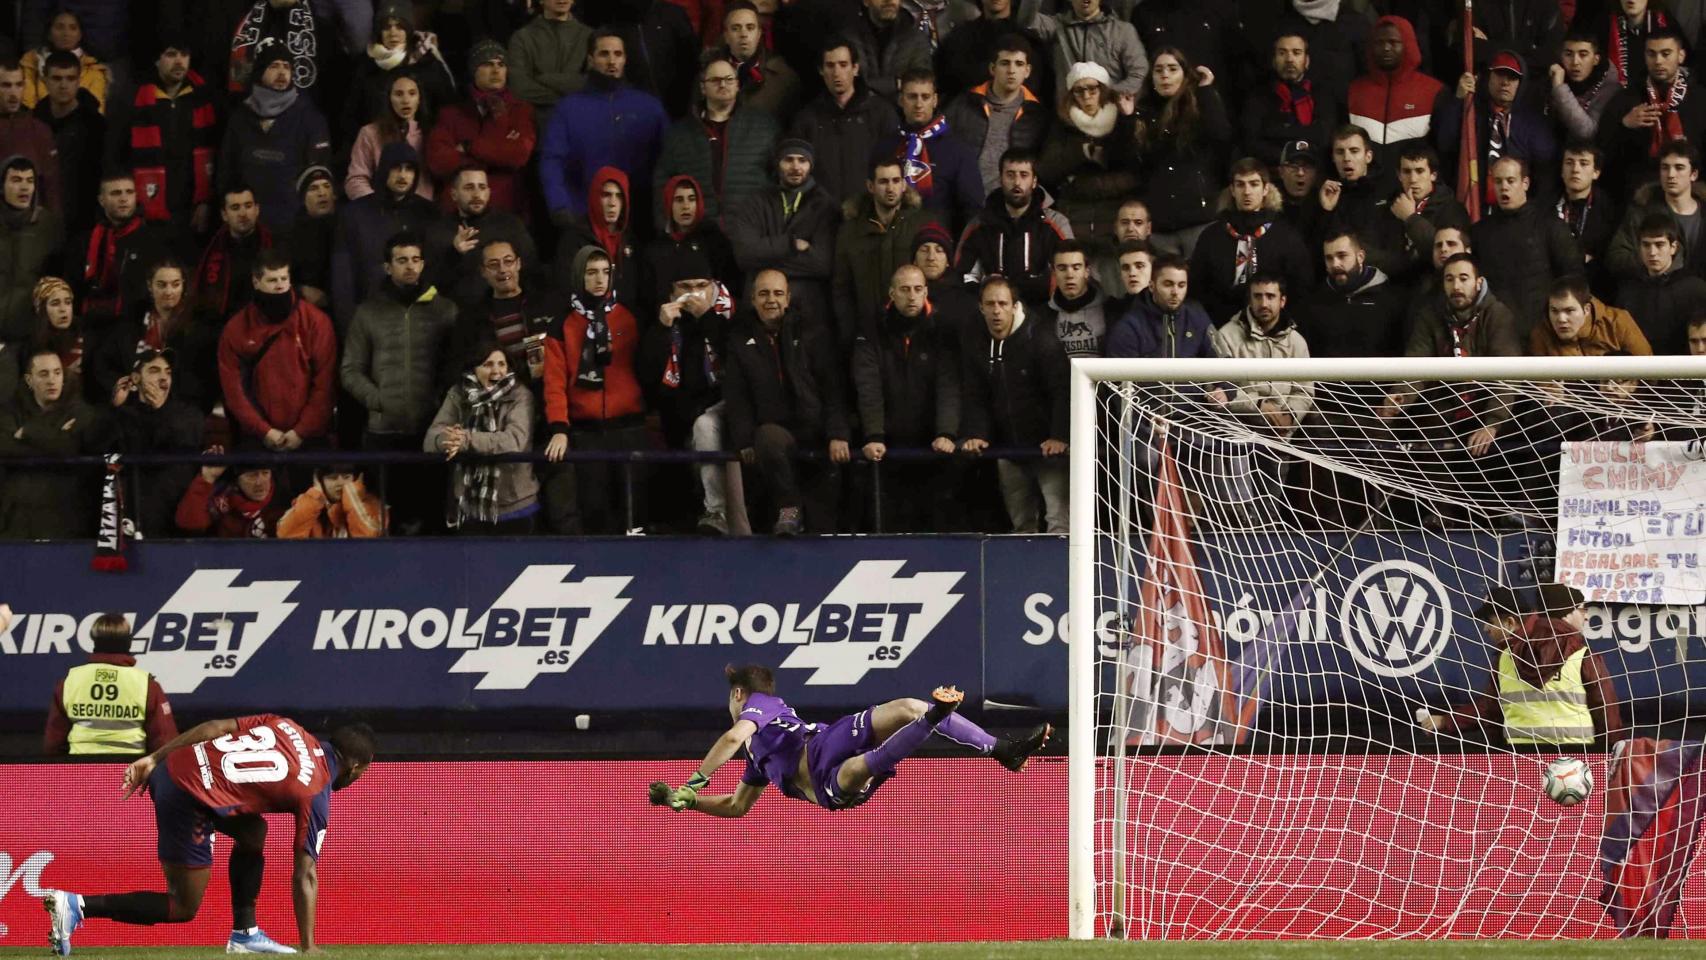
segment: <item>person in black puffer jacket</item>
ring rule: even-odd
[[[1150,241],[1159,252],[1190,256],[1202,229],[1215,218],[1214,202],[1220,187],[1227,149],[1232,140],[1232,128],[1217,90],[1203,82],[1207,71],[1199,72],[1182,52],[1170,46],[1153,52],[1150,82],[1136,108],[1136,137],[1147,187],[1146,198],[1154,221]]]

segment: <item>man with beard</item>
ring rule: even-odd
[[[421,169],[417,152],[404,141],[385,145],[375,172],[382,189],[347,204],[340,214],[332,266],[332,293],[333,317],[340,330],[346,330],[358,305],[366,301],[383,281],[386,243],[393,235],[406,230],[418,236],[424,235],[438,217],[432,202],[420,196],[414,188]]]
[[[853,348],[852,374],[864,443],[861,450],[868,462],[881,463],[890,448],[930,448],[943,455],[955,452],[960,420],[958,330],[947,324],[930,303],[926,278],[920,268],[906,263],[895,270],[890,285],[888,303],[878,321],[861,333]],[[953,528],[947,518],[955,512],[953,498],[959,473],[952,461],[898,461],[884,467],[884,532],[943,532]],[[1080,251],[1078,274],[1084,273]]]
[[[288,253],[299,294],[315,306],[327,309],[331,285],[331,260],[336,238],[336,188],[330,169],[324,166],[312,166],[303,171],[295,185],[301,208],[289,232],[287,242],[281,244]]]
[[[242,183],[234,183],[222,193],[219,214],[222,225],[211,239],[197,267],[193,285],[195,302],[221,323],[249,302],[253,287],[247,280],[258,253],[275,245],[271,231],[261,223],[262,212],[252,188]]]
[[[1564,42],[1559,63],[1549,65],[1548,72],[1551,85],[1547,108],[1548,112],[1567,137],[1573,139],[1592,139],[1599,129],[1601,118],[1621,88],[1601,56],[1599,39],[1590,32],[1573,32]]]
[[[1706,134],[1706,96],[1696,90],[1687,62],[1688,56],[1685,40],[1674,28],[1658,28],[1649,33],[1644,42],[1647,82],[1618,92],[1606,109],[1599,127],[1599,143],[1613,162],[1616,196],[1627,197],[1640,185],[1654,179],[1656,163],[1665,145],[1679,138],[1698,144]]]
[[[1223,321],[1248,299],[1246,291],[1250,278],[1263,271],[1284,277],[1287,288],[1301,296],[1312,287],[1314,272],[1304,239],[1280,217],[1282,202],[1280,191],[1269,182],[1266,167],[1256,158],[1245,158],[1232,165],[1231,184],[1222,196],[1223,208],[1229,198],[1231,208],[1221,220],[1204,229],[1191,257],[1191,290],[1213,321]]]
[[[211,219],[216,155],[218,151],[216,96],[200,76],[190,69],[190,45],[183,39],[169,34],[160,41],[153,76],[140,83],[130,104],[110,103],[109,146],[110,165],[129,169],[135,177],[143,216],[151,222],[172,224],[177,231],[205,235]]]
[[[327,123],[317,106],[292,85],[291,55],[277,43],[264,43],[257,55],[259,61],[251,93],[236,109],[227,126],[220,155],[219,176],[222,191],[228,192],[235,183],[250,185],[261,212],[262,222],[270,232],[288,228],[300,210],[296,182],[306,168],[331,162],[331,146]]]
[[[47,96],[36,104],[33,115],[51,129],[57,151],[58,173],[62,189],[62,210],[67,233],[89,230],[99,213],[96,201],[107,126],[100,102],[79,84],[82,68],[77,56],[66,51],[56,51],[48,56],[44,68]]]
[[[362,446],[369,450],[416,451],[440,401],[445,347],[456,321],[456,306],[428,281],[425,245],[419,236],[405,231],[387,239],[382,267],[386,279],[355,312],[345,341],[340,373],[341,384],[368,411]],[[391,505],[394,529],[410,532],[438,530],[442,524],[443,471],[435,466],[391,466],[381,498]]]
[[[1164,255],[1154,261],[1151,287],[1137,296],[1125,313],[1108,332],[1104,348],[1106,356],[1113,358],[1211,358],[1215,357],[1212,334],[1214,325],[1201,304],[1189,298],[1190,276],[1188,263],[1176,255]]]
[[[1544,316],[1546,291],[1554,279],[1584,272],[1584,259],[1568,227],[1549,208],[1529,200],[1530,181],[1526,162],[1514,157],[1505,157],[1495,162],[1487,178],[1494,192],[1495,207],[1472,228],[1473,246],[1485,256],[1485,277],[1493,292],[1510,307],[1518,322],[1518,338],[1525,341],[1529,329]]]
[[[1301,359],[1310,357],[1308,345],[1285,309],[1287,297],[1284,279],[1275,273],[1258,273],[1248,286],[1246,306],[1211,334],[1215,353],[1220,357],[1247,359]],[[1244,421],[1282,437],[1290,435],[1313,408],[1313,383],[1269,380],[1233,383],[1229,390],[1219,391],[1226,409]]]
[[[1343,230],[1331,233],[1322,244],[1326,282],[1317,287],[1300,316],[1300,328],[1310,348],[1311,357],[1398,357],[1403,347],[1405,305],[1402,293],[1390,283],[1386,274],[1368,262],[1365,250],[1357,234]]]
[[[460,302],[478,296],[482,287],[480,253],[485,244],[497,240],[508,241],[517,255],[529,264],[537,262],[538,254],[531,235],[516,213],[493,206],[488,170],[471,162],[455,174],[446,193],[453,198],[454,209],[434,225],[427,238],[428,250],[439,262],[433,264],[434,283],[445,294]]]
[[[1052,201],[1037,182],[1035,173],[1036,157],[1030,151],[1012,147],[1000,159],[1000,187],[990,192],[982,210],[963,234],[956,255],[956,268],[970,282],[980,283],[988,275],[1000,274],[1013,282],[1015,294],[1027,303],[1038,307],[1048,299],[1052,254],[1060,242],[1073,237],[1071,226],[1063,215],[1052,209]]]
[[[750,0],[733,0],[723,13],[720,54],[735,64],[741,94],[745,105],[773,117],[783,118],[792,116],[797,109],[800,93],[800,78],[780,54],[766,48],[764,30],[758,10]]]
[[[1272,51],[1272,77],[1270,82],[1253,90],[1246,99],[1240,117],[1244,153],[1270,166],[1278,164],[1282,150],[1290,142],[1325,143],[1341,116],[1342,107],[1330,91],[1318,86],[1309,75],[1310,64],[1307,41],[1298,33],[1286,33],[1275,38]]]
[[[832,302],[837,343],[844,352],[860,332],[879,315],[888,285],[884,278],[892,279],[894,269],[908,261],[916,231],[929,216],[902,174],[902,162],[879,152],[872,157],[864,196],[847,200],[841,205],[845,219],[836,236]]]
[[[127,172],[119,172],[102,177],[98,202],[103,214],[100,221],[67,248],[72,269],[68,270],[82,306],[85,329],[92,331],[123,316],[130,306],[145,297],[148,269],[154,259],[174,249],[174,236],[165,226],[148,222],[139,215],[135,180]]]
[[[981,206],[985,195],[976,157],[964,143],[952,136],[946,116],[938,111],[939,100],[935,75],[927,70],[913,70],[901,76],[900,84],[901,124],[895,132],[879,140],[875,154],[900,159],[906,181],[918,194],[926,208],[942,213],[950,230],[962,230]]]
[[[509,70],[504,47],[489,39],[475,43],[469,57],[471,81],[467,98],[439,109],[426,140],[425,159],[430,170],[440,183],[450,182],[465,166],[476,165],[486,170],[491,207],[526,217],[531,195],[524,173],[538,139],[533,106],[519,98],[508,86]],[[441,194],[441,206],[455,208],[454,190]]]
[[[595,177],[607,167],[619,170],[642,195],[649,190],[653,168],[670,121],[660,100],[626,82],[628,52],[622,35],[603,28],[595,34],[586,62],[586,88],[559,100],[546,123],[540,150],[540,178],[552,220],[560,229],[582,225],[590,215],[587,198]],[[650,209],[645,196],[629,196],[641,210]]]
[[[811,143],[797,139],[784,139],[777,148],[777,187],[742,198],[732,206],[723,220],[739,266],[749,277],[766,268],[780,269],[789,278],[789,299],[794,311],[827,320],[832,316],[828,288],[834,262],[834,239],[840,216],[837,202],[815,181],[816,155]]]
[[[1336,130],[1332,142],[1332,157],[1338,178],[1323,182],[1318,193],[1322,216],[1319,226],[1328,232],[1353,231],[1360,239],[1368,261],[1388,275],[1398,274],[1407,263],[1402,225],[1388,212],[1390,181],[1373,176],[1371,165],[1374,158],[1372,141],[1361,127],[1348,125]]]
[[[1426,142],[1430,129],[1430,118],[1444,85],[1421,70],[1422,52],[1410,21],[1400,16],[1384,16],[1374,25],[1366,52],[1368,70],[1351,82],[1349,93],[1349,122],[1365,130],[1373,146],[1378,168],[1390,177],[1400,150],[1414,139]]]
[[[48,270],[49,263],[56,258],[63,238],[60,217],[39,205],[35,164],[25,157],[14,155],[0,163],[0,340],[22,343],[33,338],[35,325],[32,297],[36,283]]]
[[[729,441],[747,466],[756,466],[778,511],[772,532],[778,536],[834,532],[838,525],[835,498],[840,468],[850,457],[844,374],[830,334],[821,323],[791,310],[787,277],[777,269],[763,269],[754,276],[751,314],[735,320],[728,333],[726,412]],[[826,448],[829,465],[796,460],[799,449]]]

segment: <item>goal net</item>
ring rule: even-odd
[[[1483,358],[1284,361],[1077,361],[1073,370],[1071,839],[1072,935],[1139,939],[1248,938],[1685,936],[1706,926],[1689,908],[1694,831],[1706,801],[1690,674],[1706,625],[1706,362],[1693,357],[1547,360]],[[1587,798],[1566,807],[1547,797],[1545,766],[1557,757],[1583,757],[1594,780]]]

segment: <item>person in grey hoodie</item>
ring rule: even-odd
[[[1052,15],[1034,14],[1027,27],[1051,47],[1055,77],[1065,78],[1074,63],[1095,62],[1109,71],[1112,89],[1119,94],[1138,95],[1142,90],[1149,75],[1149,58],[1135,26],[1114,16],[1105,9],[1104,0],[1070,0],[1070,9]]]

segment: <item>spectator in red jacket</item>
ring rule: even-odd
[[[287,507],[286,499],[276,486],[269,466],[247,465],[234,468],[235,480],[219,483],[228,470],[223,466],[203,466],[177,505],[175,521],[180,530],[193,535],[210,535],[223,539],[268,539],[276,537],[276,528]],[[214,447],[209,452],[220,453],[222,448]]]
[[[550,439],[544,451],[549,460],[560,461],[571,447],[582,450],[637,450],[649,445],[644,424],[644,404],[635,365],[639,335],[637,319],[613,296],[611,259],[603,249],[588,244],[574,255],[571,274],[578,291],[570,298],[568,314],[546,338],[545,407]],[[626,527],[620,489],[624,474],[611,462],[577,461],[573,475],[584,531],[592,534],[622,532]],[[643,500],[641,476],[636,466],[631,494],[636,512]],[[546,497],[559,496],[550,488],[569,481],[564,473],[552,473]]]
[[[1366,47],[1367,72],[1351,82],[1348,99],[1349,122],[1364,129],[1375,149],[1377,170],[1389,176],[1395,175],[1398,153],[1406,141],[1425,140],[1429,136],[1431,115],[1444,84],[1419,70],[1423,55],[1411,22],[1400,16],[1384,16],[1375,24]]]
[[[327,315],[295,294],[291,289],[289,260],[276,248],[261,252],[252,271],[253,300],[226,324],[218,350],[218,368],[227,411],[239,436],[255,437],[271,450],[295,450],[324,436],[330,425],[338,371],[334,331]]]
[[[472,161],[486,168],[491,190],[491,206],[528,218],[529,206],[526,180],[523,171],[538,141],[533,106],[517,98],[509,89],[507,55],[502,45],[488,38],[475,44],[469,58],[469,72],[472,77],[468,98],[442,108],[427,138],[425,157],[429,170],[440,183],[449,183],[458,170]],[[448,190],[441,195],[441,205],[447,210],[454,209],[454,199]]]

